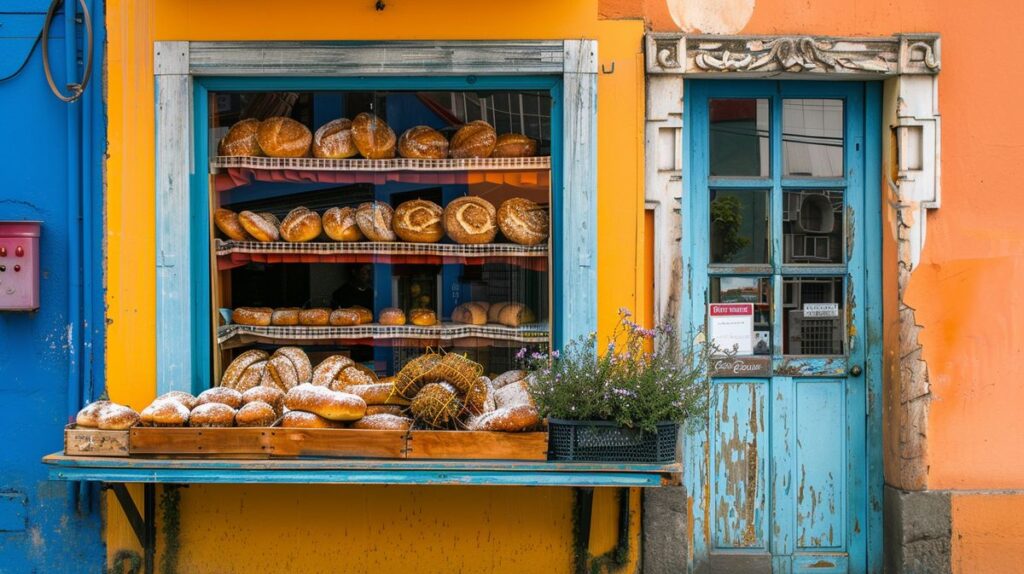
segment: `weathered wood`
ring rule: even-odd
[[[245,428],[170,428],[136,427],[131,430],[130,455],[154,455],[199,457],[227,455],[253,457],[349,457],[402,458],[405,448],[405,431],[372,431],[352,429],[294,429],[261,427]]]
[[[372,458],[403,458],[406,445],[406,431],[343,429],[291,429],[269,428],[269,439],[272,445],[272,455],[276,457],[349,457]]]
[[[408,438],[406,458],[413,459],[540,460],[546,460],[548,436],[546,432],[511,433],[502,432],[450,431],[411,431]]]
[[[107,456],[111,457],[128,456],[129,450],[128,431],[104,430],[89,428],[79,428],[74,425],[69,425],[65,428],[64,439],[64,453],[70,456]]]

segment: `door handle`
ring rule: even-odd
[[[863,372],[861,366],[857,365],[853,365],[849,370],[849,374],[854,377],[859,377],[862,373]]]

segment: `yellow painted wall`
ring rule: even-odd
[[[308,0],[300,2],[253,0],[107,0],[108,43],[107,82],[109,157],[107,164],[107,385],[112,399],[142,409],[155,395],[155,308],[154,161],[152,42],[165,40],[597,39],[600,62],[616,72],[598,78],[598,229],[599,329],[608,333],[620,306],[637,308],[643,240],[642,211],[643,81],[641,21],[599,21],[596,0],[523,0],[516,2],[388,0],[385,11],[374,11],[374,0]],[[571,491],[557,488],[249,486],[194,486],[183,491],[180,508],[182,529],[181,571],[247,572],[300,571],[463,571],[565,572],[571,566]],[[613,496],[598,494],[591,551],[600,554],[614,545],[617,516]],[[107,554],[136,546],[116,506],[108,501]],[[636,533],[638,495],[631,495],[631,519]],[[635,569],[637,545],[633,542],[629,570]]]

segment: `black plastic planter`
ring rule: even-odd
[[[560,461],[593,462],[660,463],[675,463],[677,439],[679,424],[671,422],[658,423],[655,432],[644,432],[640,430],[622,427],[615,422],[597,421],[574,421],[548,418],[549,440],[549,459]]]

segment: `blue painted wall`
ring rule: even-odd
[[[39,457],[62,448],[62,429],[79,402],[102,393],[103,320],[101,239],[102,202],[100,174],[104,125],[100,84],[103,36],[103,7],[100,1],[88,1],[93,17],[96,50],[93,80],[83,100],[67,105],[52,95],[46,84],[38,39],[49,0],[8,0],[0,14],[0,123],[4,135],[0,142],[0,220],[41,220],[41,308],[33,313],[0,313],[0,403],[6,406],[0,434],[0,530],[0,573],[45,572],[102,572],[104,555],[97,491],[79,484],[48,482]],[[73,33],[80,48],[85,35],[80,24],[66,22],[61,11],[51,26],[50,57],[57,86],[64,87],[77,57],[64,40]]]

